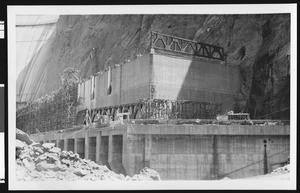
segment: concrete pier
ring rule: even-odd
[[[61,149],[77,152],[81,158],[90,159],[102,165],[106,165],[114,172],[132,176],[140,171],[144,167],[149,167],[159,172],[162,180],[207,180],[220,179],[225,177],[234,178],[241,178],[263,174],[265,170],[271,171],[280,165],[289,156],[290,126],[268,125],[261,126],[255,125],[194,125],[190,124],[178,125],[163,124],[151,125],[127,124],[119,126],[76,131],[76,132],[59,133],[55,132],[44,134],[35,134],[31,135],[33,140],[46,142],[55,140]],[[264,144],[266,144],[267,164],[264,159]]]

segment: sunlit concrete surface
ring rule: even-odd
[[[81,158],[90,159],[101,165],[105,165],[115,173],[132,176],[140,171],[144,166],[153,169],[159,173],[162,180],[213,180],[226,178],[233,179],[238,179],[260,175],[264,174],[266,168],[268,173],[279,167],[286,159],[290,153],[289,147],[290,135],[290,126],[286,125],[194,125],[187,124],[183,125],[160,124],[151,125],[125,124],[120,126],[87,129],[71,132],[61,132],[53,131],[45,133],[38,133],[30,135],[32,141],[60,143],[59,146],[68,151],[72,151],[79,154]],[[267,159],[263,158],[267,155]]]

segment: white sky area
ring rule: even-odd
[[[57,25],[51,25],[49,23],[57,22],[59,15],[16,15],[16,69],[16,73],[17,77],[22,70],[26,67],[32,58],[40,49],[47,41],[55,31]],[[43,25],[48,23],[49,25]]]

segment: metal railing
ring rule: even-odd
[[[186,39],[160,33],[152,31],[151,34],[151,48],[152,48],[169,51],[186,54],[203,57],[225,61],[225,57],[224,50],[222,47],[198,42],[191,40]]]

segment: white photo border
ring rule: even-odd
[[[8,41],[8,97],[9,153],[9,190],[92,190],[168,190],[172,189],[177,190],[218,189],[218,190],[229,189],[257,189],[271,189],[275,190],[296,189],[296,142],[297,130],[296,126],[297,116],[297,54],[297,4],[233,4],[227,4],[225,5],[126,5],[80,6],[8,6],[7,14],[8,24],[7,22],[8,31],[7,35]],[[15,141],[16,115],[16,46],[16,31],[15,26],[16,15],[22,14],[45,15],[76,15],[80,14],[84,15],[91,14],[95,14],[99,15],[104,14],[197,14],[272,14],[282,13],[291,13],[291,91],[290,95],[291,99],[290,141],[291,166],[290,181],[236,180],[208,181],[165,181],[143,182],[119,182],[99,181],[95,182],[83,181],[66,181],[36,182],[17,182],[15,179]]]

